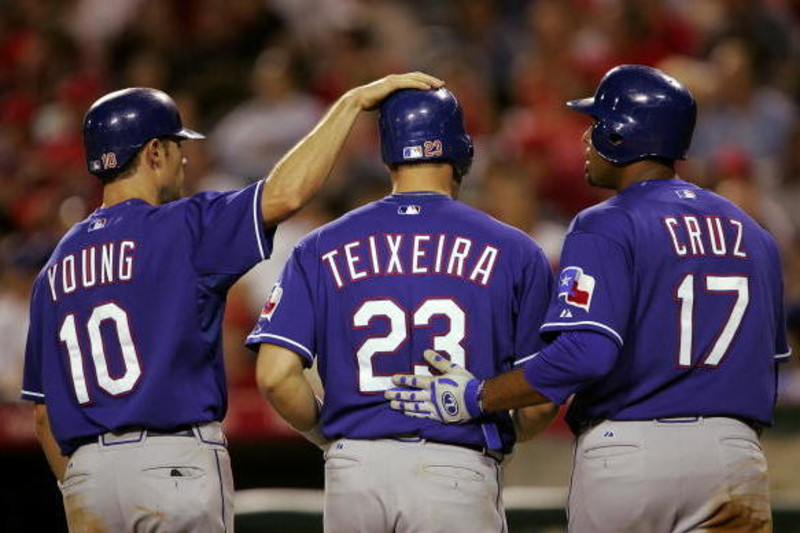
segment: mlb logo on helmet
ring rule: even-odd
[[[283,292],[282,288],[277,282],[273,287],[268,299],[260,315],[261,318],[270,319],[274,313],[281,299]]]
[[[595,278],[583,272],[581,267],[570,266],[563,269],[559,277],[559,282],[558,297],[563,298],[566,303],[583,309],[587,311],[589,310],[593,293],[595,286]]]
[[[403,159],[418,159],[423,157],[423,151],[421,146],[408,146],[403,148]]]

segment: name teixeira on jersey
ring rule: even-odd
[[[377,276],[410,275],[428,275],[437,274],[460,278],[484,286],[490,282],[499,256],[499,249],[490,245],[477,245],[469,238],[444,234],[374,234],[360,240],[347,243],[324,253],[321,257],[339,290],[347,284]]]
[[[124,240],[119,242],[110,242],[99,245],[93,245],[83,248],[80,252],[67,255],[59,261],[47,268],[47,276],[51,295],[53,302],[58,301],[58,292],[64,295],[72,294],[78,289],[84,289],[121,282],[127,282],[132,279],[136,245],[134,241]]]

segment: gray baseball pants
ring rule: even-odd
[[[140,430],[119,434],[108,433],[100,436],[97,442],[83,445],[71,456],[61,488],[70,533],[165,532],[233,532],[233,483],[229,457],[220,423],[196,425],[190,430],[174,434],[158,434]]]
[[[570,533],[615,533],[764,532],[772,531],[766,460],[756,431],[738,419],[693,417],[640,421],[605,421],[583,432],[577,440],[568,508]]]
[[[486,533],[506,531],[505,515],[501,498],[501,468],[498,461],[475,450],[453,445],[428,442],[423,440],[407,441],[390,439],[370,440],[342,439],[334,442],[326,452],[325,476],[324,527],[328,533],[380,533],[384,532],[401,533]]]

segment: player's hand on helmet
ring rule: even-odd
[[[383,99],[396,90],[405,89],[419,89],[424,90],[437,89],[445,85],[444,81],[430,75],[420,72],[411,72],[402,74],[392,74],[368,84],[354,88],[350,91],[350,95],[355,99],[361,109],[368,110],[373,109],[379,105]]]
[[[446,423],[464,423],[482,415],[479,396],[482,382],[468,371],[432,350],[425,350],[424,359],[442,374],[437,376],[394,375],[391,381],[400,388],[386,391],[384,395],[390,402],[390,407],[409,416],[427,418]]]

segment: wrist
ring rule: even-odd
[[[480,416],[484,413],[482,403],[482,396],[485,380],[472,379],[467,385],[465,391],[465,406],[472,419]]]

